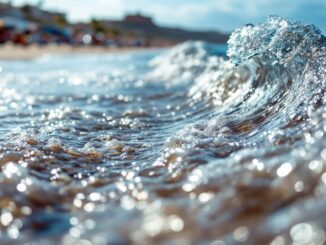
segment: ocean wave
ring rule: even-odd
[[[188,94],[193,106],[204,101],[203,106],[213,103],[214,107],[208,107],[201,118],[187,125],[167,141],[163,155],[157,159],[155,165],[169,168],[170,176],[187,174],[179,190],[200,195],[204,189],[210,204],[198,212],[198,219],[208,227],[221,227],[227,224],[234,228],[241,218],[252,211],[254,216],[264,217],[260,222],[246,223],[246,231],[256,232],[246,242],[257,243],[260,237],[274,236],[284,233],[300,221],[312,222],[309,226],[317,230],[315,236],[321,236],[323,242],[326,235],[315,224],[320,224],[325,229],[325,223],[317,217],[307,214],[315,206],[320,206],[324,199],[322,194],[315,198],[316,190],[324,189],[325,151],[325,110],[326,58],[325,39],[317,28],[311,25],[306,25],[277,17],[270,17],[267,22],[256,26],[248,25],[233,32],[228,43],[229,47],[227,52],[229,60],[218,58],[213,54],[205,60],[204,68],[200,67],[200,72],[194,74]],[[281,229],[271,221],[287,219],[287,223]],[[291,210],[301,210],[302,214],[290,215]],[[226,240],[232,243],[237,243],[236,239],[227,236]],[[182,52],[179,47],[171,52]],[[194,42],[192,50],[198,51]],[[309,242],[313,242],[315,238],[311,235]],[[278,212],[280,206],[286,211]],[[177,57],[186,57],[181,53]],[[324,213],[325,209],[318,211]],[[315,204],[310,204],[313,199]]]
[[[7,74],[5,63],[2,75],[0,102],[0,121],[2,133],[0,140],[0,228],[0,242],[36,242],[50,244],[220,244],[288,244],[323,244],[326,239],[325,207],[326,185],[326,95],[326,51],[325,38],[316,27],[272,16],[265,23],[245,26],[233,32],[228,43],[227,59],[214,44],[199,42],[187,42],[158,55],[148,62],[148,54],[125,55],[123,60],[115,60],[114,56],[106,57],[104,64],[96,58],[90,62],[76,58],[69,60],[73,68],[63,67],[65,58],[56,57],[55,65],[49,60],[40,61],[31,74],[20,64]],[[94,72],[78,73],[81,64]],[[108,75],[108,63],[113,63],[112,72]],[[26,84],[36,85],[27,91]]]

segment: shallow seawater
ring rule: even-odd
[[[188,42],[167,50],[162,50],[103,55],[47,56],[29,61],[0,61],[0,244],[204,244],[218,245],[227,244],[324,244],[326,240],[326,95],[326,56],[325,39],[316,27],[271,16],[267,22],[256,26],[249,25],[235,31],[230,38],[226,58],[224,46],[217,46],[201,42]]]

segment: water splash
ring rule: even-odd
[[[230,59],[221,56],[216,46],[200,42],[188,42],[159,55],[155,52],[89,57],[89,59],[57,56],[50,59],[31,62],[1,62],[0,129],[0,239],[1,243],[76,244],[239,244],[284,244],[289,243],[324,244],[326,237],[325,209],[326,179],[326,121],[325,98],[326,56],[325,39],[316,27],[272,16],[267,22],[254,26],[248,25],[235,31],[231,36],[227,53]],[[81,73],[79,67],[87,67],[89,72]]]

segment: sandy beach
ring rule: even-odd
[[[111,47],[89,46],[77,46],[79,47],[68,45],[56,45],[52,44],[44,46],[34,45],[30,45],[26,47],[9,44],[0,46],[0,60],[22,60],[38,58],[39,57],[50,54],[102,54],[118,52],[136,52],[145,50],[163,48],[161,47]]]

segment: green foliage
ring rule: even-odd
[[[121,34],[120,30],[115,28],[109,28],[108,32],[111,36],[116,37],[120,36]]]
[[[106,27],[101,21],[94,19],[92,19],[91,22],[91,26],[94,32],[97,33],[107,33],[108,31]]]
[[[62,27],[68,24],[67,19],[60,15],[56,15],[55,18],[55,22],[57,25]]]
[[[29,21],[35,22],[39,22],[40,20],[34,17],[32,11],[32,6],[27,4],[26,4],[22,6],[21,9],[22,12],[26,20],[27,19]]]

